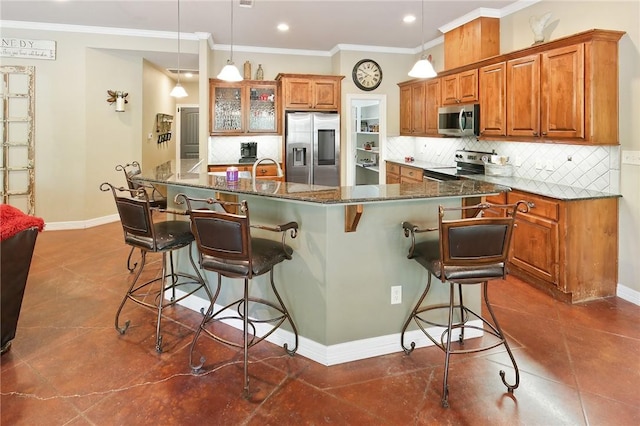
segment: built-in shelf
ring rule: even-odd
[[[379,171],[379,169],[377,165],[375,165],[375,166],[364,163],[356,163],[356,166],[364,169],[367,170],[378,173]]]

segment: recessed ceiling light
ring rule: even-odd
[[[278,24],[277,29],[282,32],[285,32],[289,30],[289,26],[285,23],[280,23],[282,24]]]
[[[407,23],[411,23],[415,21],[416,19],[417,18],[413,15],[407,15],[403,18],[403,22]]]

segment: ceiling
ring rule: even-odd
[[[185,33],[210,33],[215,45],[229,45],[231,41],[231,6],[233,2],[233,48],[242,49],[248,46],[275,49],[297,49],[327,52],[341,45],[359,45],[354,50],[378,50],[418,52],[422,41],[429,42],[443,36],[439,28],[468,14],[472,15],[482,8],[499,15],[500,11],[526,0],[424,0],[424,36],[422,36],[420,15],[422,4],[420,0],[253,0],[253,8],[239,7],[241,0],[180,0],[180,31],[185,38]],[[168,32],[176,33],[178,29],[178,0],[50,0],[46,1],[4,0],[0,3],[0,15],[3,21],[18,21]],[[144,54],[149,60],[164,68],[176,68],[175,44],[170,43],[167,54]],[[182,68],[197,69],[197,58],[183,58]],[[402,17],[413,13],[418,19],[411,24],[403,24]],[[290,28],[287,33],[279,33],[275,27],[284,21]]]

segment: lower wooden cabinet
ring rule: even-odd
[[[272,163],[265,164],[259,164],[256,170],[256,179],[265,179],[282,181],[285,179],[282,177],[277,178],[277,166]],[[238,168],[238,171],[247,172],[245,171],[252,172],[253,164],[230,164],[226,165],[208,165],[208,172],[225,172],[229,166],[234,166]]]
[[[399,164],[392,162],[386,162],[386,175],[385,180],[387,184],[402,183],[421,183],[423,180],[423,169]]]
[[[509,269],[510,273],[566,302],[573,303],[615,295],[617,286],[618,232],[618,199],[614,197],[608,198],[573,200],[560,200],[541,196],[521,191],[514,190],[505,194],[486,198],[487,201],[497,203],[514,203],[521,200],[533,204],[528,213],[517,213],[511,249]],[[488,210],[487,215],[493,214]]]

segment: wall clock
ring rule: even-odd
[[[361,90],[370,91],[376,89],[380,84],[383,76],[381,67],[374,60],[368,59],[363,59],[356,63],[352,72],[352,78],[356,86]]]

